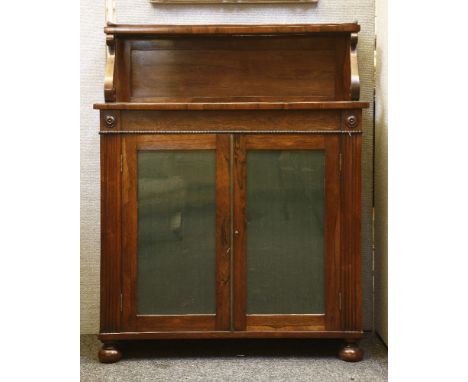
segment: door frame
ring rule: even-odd
[[[230,300],[231,229],[230,184],[230,145],[229,136],[210,134],[203,135],[187,134],[168,135],[160,134],[151,135],[131,135],[123,137],[122,142],[122,293],[121,330],[139,332],[164,331],[200,331],[229,330],[231,305]],[[215,256],[216,282],[215,286],[216,306],[216,314],[156,315],[138,315],[137,310],[137,272],[138,268],[137,243],[138,226],[137,189],[138,172],[137,157],[138,151],[164,150],[211,150],[216,150],[216,176],[215,180],[216,194],[216,221]]]
[[[279,135],[271,134],[246,134],[234,136],[234,167],[233,176],[234,180],[233,213],[234,230],[233,291],[233,306],[234,330],[239,331],[307,331],[340,330],[340,313],[341,305],[340,278],[341,260],[340,229],[341,225],[340,220],[340,141],[339,136],[284,134]],[[246,221],[247,193],[247,150],[310,150],[320,149],[325,151],[325,223],[324,227],[325,245],[325,314],[247,314],[246,308],[247,302],[247,262],[248,256],[246,246],[247,230]]]

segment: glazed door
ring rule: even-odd
[[[340,225],[339,138],[335,135],[253,135],[238,135],[234,139],[234,324],[235,330],[260,331],[304,331],[339,330],[340,302],[339,283]]]
[[[123,139],[123,250],[122,331],[167,331],[228,330],[230,326],[230,286],[229,282],[230,262],[230,216],[229,137],[221,135],[139,135],[128,136]]]

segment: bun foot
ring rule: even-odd
[[[357,343],[353,342],[347,342],[342,348],[339,353],[339,356],[341,360],[349,362],[358,362],[362,360],[363,358],[363,353],[362,349],[360,349]]]
[[[122,354],[118,348],[117,347],[115,343],[104,343],[98,354],[99,360],[102,363],[113,363],[117,362],[122,358]]]

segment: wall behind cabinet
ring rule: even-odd
[[[375,135],[375,183],[374,187],[375,203],[375,329],[388,346],[388,279],[387,275],[388,267],[388,238],[387,234],[388,228],[387,223],[388,215],[387,211],[388,199],[387,184],[388,168],[388,121],[387,117],[388,103],[387,95],[388,83],[387,58],[388,54],[387,33],[387,0],[376,0],[376,34],[377,38],[376,45],[376,92]]]
[[[104,1],[81,0],[81,96],[80,100],[81,116],[81,304],[81,333],[97,333],[99,326],[99,258],[100,254],[99,161],[99,123],[98,112],[91,109],[94,102],[103,102],[103,80],[105,56],[103,27],[104,23]],[[273,23],[340,23],[358,21],[361,25],[358,48],[361,79],[361,100],[372,102],[374,81],[373,75],[374,13],[374,0],[321,0],[315,5],[151,5],[148,0],[116,0],[117,23],[187,24]],[[363,248],[363,285],[364,329],[372,329],[373,304],[372,293],[372,248],[371,244],[372,178],[372,109],[368,109],[364,111],[363,174],[363,224],[362,228]]]

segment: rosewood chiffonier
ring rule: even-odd
[[[105,81],[105,102],[93,106],[100,111],[101,155],[101,296],[99,339],[104,343],[99,355],[101,362],[117,362],[121,357],[120,343],[127,340],[150,339],[317,338],[343,339],[339,356],[345,361],[359,361],[363,355],[357,344],[362,335],[360,270],[361,112],[369,103],[359,101],[359,81],[356,48],[359,24],[263,25],[180,25],[176,26],[108,24],[105,28],[108,50]]]

